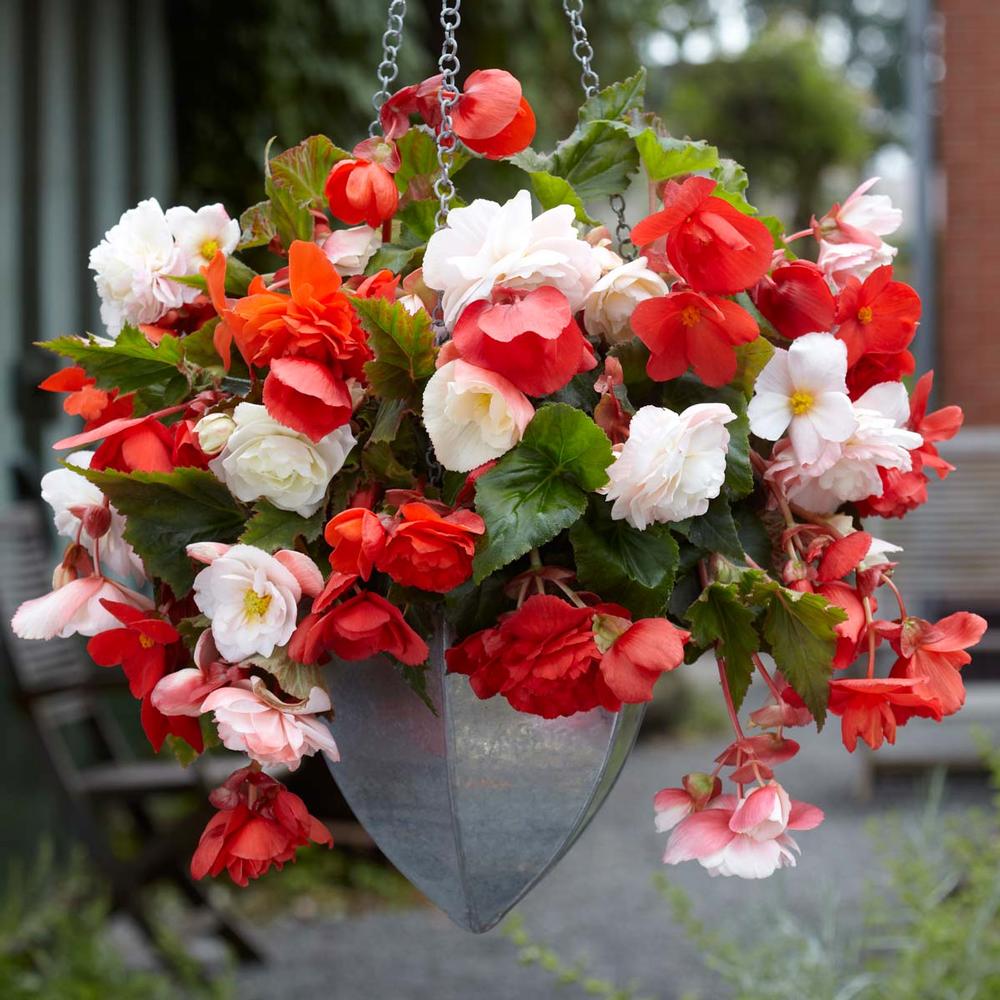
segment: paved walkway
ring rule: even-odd
[[[664,842],[651,826],[651,794],[689,770],[708,767],[715,744],[684,745],[645,743],[636,750],[605,807],[572,851],[517,909],[533,938],[551,945],[566,962],[587,956],[593,973],[623,984],[632,977],[641,982],[641,993],[662,1000],[676,1000],[697,989],[704,1000],[718,1000],[717,990],[651,884]],[[456,929],[438,912],[428,908],[401,912],[376,912],[350,921],[319,920],[305,924],[282,918],[265,930],[265,943],[274,956],[265,968],[240,972],[240,995],[247,1000],[308,996],[321,1000],[541,1000],[584,995],[574,988],[563,990],[542,969],[519,966],[514,946],[498,931],[477,937]],[[794,796],[823,805],[828,819],[819,829],[798,836],[804,852],[797,870],[781,872],[761,883],[709,878],[697,865],[668,869],[671,878],[693,895],[699,915],[714,921],[765,921],[768,907],[782,900],[801,913],[833,894],[848,905],[860,896],[872,851],[863,820],[871,808],[859,797],[861,760],[844,754],[835,724],[818,739],[808,739],[800,756],[782,768],[782,779]],[[918,798],[900,806],[915,809]]]

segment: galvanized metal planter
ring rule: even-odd
[[[645,706],[626,706],[617,715],[600,709],[563,719],[547,720],[515,711],[500,697],[481,702],[471,691],[467,677],[445,674],[446,629],[440,628],[431,643],[428,691],[439,713],[435,716],[403,682],[395,668],[383,657],[360,663],[335,663],[327,673],[337,715],[334,730],[343,761],[330,766],[336,782],[363,825],[392,863],[459,926],[478,933],[489,930],[553,867],[579,837],[610,792],[632,748]]]

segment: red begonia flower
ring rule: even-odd
[[[83,418],[87,430],[113,419],[132,416],[133,394],[120,395],[116,389],[108,391],[96,388],[96,379],[87,376],[83,368],[71,366],[58,371],[41,382],[38,387],[44,391],[69,393],[63,403],[65,413]]]
[[[469,363],[498,373],[527,395],[543,396],[563,388],[574,375],[592,369],[597,364],[592,349],[573,317],[568,301],[562,292],[550,285],[535,290],[497,289],[490,300],[477,300],[465,308],[456,324],[452,339],[453,348],[461,358]]]
[[[918,680],[915,691],[926,699],[937,701],[943,715],[952,715],[961,708],[965,700],[965,690],[960,671],[972,658],[966,650],[980,641],[987,627],[987,622],[981,616],[966,612],[957,612],[934,623],[915,618],[908,618],[887,632],[889,640],[899,657],[891,672],[893,677]]]
[[[171,461],[174,467],[189,467],[206,469],[211,458],[202,449],[194,429],[198,421],[190,419],[183,419],[174,424],[171,429],[173,433],[173,442],[171,454]]]
[[[122,472],[171,472],[174,468],[173,458],[174,436],[173,431],[151,416],[132,424],[122,430],[108,435],[94,453],[90,467],[96,470],[112,469]]]
[[[836,624],[837,642],[833,665],[833,669],[845,669],[854,663],[867,636],[867,621],[862,601],[855,588],[839,580],[832,580],[817,587],[816,591],[830,603],[846,611],[847,619]],[[870,597],[874,611],[875,605],[875,597]],[[881,637],[876,634],[877,641],[881,641]]]
[[[817,578],[821,583],[840,580],[856,569],[859,563],[865,558],[872,544],[872,536],[865,531],[856,531],[835,540],[825,547],[817,569]]]
[[[273,359],[263,389],[263,402],[270,416],[284,425],[306,435],[315,443],[350,420],[353,406],[350,392],[343,379],[336,376],[323,364],[310,358],[288,357]]]
[[[681,376],[690,366],[705,384],[714,387],[725,385],[735,376],[738,367],[735,346],[755,340],[759,331],[756,320],[738,304],[728,299],[683,289],[665,296],[643,300],[637,305],[632,316],[632,329],[651,352],[646,371],[655,381],[664,381]]]
[[[358,144],[354,150],[355,158],[342,160],[334,165],[325,182],[324,193],[332,214],[338,219],[349,225],[357,225],[363,222],[372,227],[378,227],[392,218],[398,207],[399,192],[393,175],[399,168],[401,159],[393,141],[376,137]]]
[[[859,737],[873,749],[879,749],[885,740],[891,744],[895,743],[897,724],[896,710],[903,707],[910,713],[941,720],[940,706],[933,698],[929,699],[919,691],[921,680],[912,678],[863,678],[830,681],[829,711],[842,719],[842,740],[848,751],[854,752]]]
[[[857,363],[849,368],[847,375],[848,392],[852,399],[858,399],[870,388],[883,382],[898,382],[915,371],[915,358],[908,349],[894,354],[864,354]]]
[[[387,543],[377,558],[377,568],[402,585],[442,593],[452,590],[470,578],[477,537],[485,533],[485,523],[480,516],[468,510],[458,509],[443,516],[425,503],[411,502],[399,508],[399,522],[392,527]]]
[[[891,264],[877,269],[863,283],[855,277],[848,277],[838,297],[836,321],[838,325],[835,335],[847,345],[849,367],[855,366],[865,354],[886,355],[897,355],[908,347],[915,334],[921,312],[920,298],[911,286],[892,280],[893,270]]]
[[[289,861],[294,861],[297,849],[311,842],[333,847],[333,839],[326,827],[309,814],[303,801],[273,778],[254,768],[244,768],[230,776],[222,787],[212,793],[210,800],[220,810],[211,820],[202,834],[191,862],[191,875],[197,880],[209,875],[216,877],[225,869],[236,884],[245,887],[251,879],[256,879],[273,867],[280,869]]]
[[[653,688],[662,673],[673,670],[683,662],[685,645],[691,634],[678,628],[664,618],[648,618],[634,622],[613,642],[601,659],[600,670],[608,686],[623,702],[632,703],[645,702],[652,699]]]
[[[666,255],[671,265],[681,278],[696,291],[725,295],[747,290],[759,281],[769,269],[774,245],[771,234],[761,222],[740,212],[721,198],[713,197],[716,181],[695,175],[681,184],[669,181],[664,192],[664,209],[644,219],[633,229],[632,238],[636,245],[644,247],[666,236]]]
[[[377,559],[385,547],[387,532],[382,520],[369,509],[358,507],[343,511],[330,520],[326,526],[324,536],[332,550],[329,558],[332,568],[340,573],[358,576],[365,580],[369,579]]]
[[[827,332],[833,328],[836,314],[836,300],[822,272],[814,263],[805,259],[780,264],[756,285],[751,294],[755,306],[781,336],[792,340],[809,332]]]

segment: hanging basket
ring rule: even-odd
[[[465,678],[447,674],[443,653],[453,639],[440,624],[431,638],[426,694],[436,711],[432,715],[401,680],[394,664],[382,657],[359,663],[338,662],[328,670],[330,692],[338,712],[334,728],[342,760],[329,768],[356,816],[391,862],[458,925],[475,933],[489,930],[560,860],[586,828],[611,790],[631,750],[644,713],[643,705],[629,705],[617,714],[599,708],[567,718],[548,719],[517,712],[501,699],[481,700],[474,695]],[[373,720],[377,720],[377,738],[373,738]]]

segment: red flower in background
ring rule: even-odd
[[[933,623],[918,618],[907,618],[901,624],[882,628],[899,657],[890,674],[895,678],[917,680],[914,691],[926,699],[937,701],[942,715],[952,715],[961,708],[965,699],[965,690],[960,670],[971,661],[971,655],[966,650],[980,641],[987,627],[987,621],[978,615],[965,612],[958,612]],[[904,720],[909,717],[912,712],[904,712]]]
[[[284,425],[304,434],[315,443],[350,420],[353,406],[350,392],[344,380],[335,376],[325,365],[309,358],[288,357],[273,359],[263,389],[263,402],[270,416]]]
[[[935,471],[940,479],[945,478],[955,468],[939,455],[934,443],[953,438],[963,423],[963,413],[959,406],[948,406],[928,414],[927,407],[933,383],[933,371],[924,374],[918,381],[910,397],[910,419],[907,426],[923,436],[923,445],[910,452],[912,466],[910,471],[879,469],[884,491],[880,496],[868,498],[857,505],[861,516],[901,517],[927,500],[928,469]]]
[[[941,720],[940,705],[920,692],[921,680],[910,678],[864,678],[831,681],[829,707],[831,713],[842,718],[842,741],[849,752],[855,751],[859,737],[873,749],[879,749],[885,741],[895,743],[897,724],[906,721],[897,719],[897,711],[903,707],[909,715],[919,715]]]
[[[573,317],[568,300],[562,292],[550,285],[535,290],[497,289],[490,300],[474,301],[463,311],[454,329],[452,342],[459,355],[469,363],[498,373],[527,395],[543,396],[563,388],[575,374],[591,370],[597,364],[593,351]]]
[[[386,545],[377,558],[377,568],[402,585],[443,593],[452,590],[471,576],[477,537],[485,533],[485,523],[479,515],[464,509],[453,510],[443,515],[427,503],[411,502],[399,508],[399,521],[393,525]]]
[[[385,546],[388,534],[382,520],[369,509],[359,507],[345,510],[330,520],[325,529],[324,538],[331,547],[330,562],[333,569],[342,574],[358,576],[365,580],[369,579],[377,560]]]
[[[471,149],[491,159],[503,158],[521,151],[529,145],[535,134],[536,122],[532,108],[523,96],[520,82],[508,72],[497,69],[475,70],[467,79],[451,112],[453,130],[459,139]],[[403,88],[390,97],[379,112],[386,139],[398,138],[408,130],[410,115],[418,115],[436,131],[440,126],[440,92],[442,76],[438,75],[420,83]]]
[[[364,223],[375,228],[392,218],[398,207],[399,192],[393,175],[400,168],[400,157],[394,143],[385,139],[373,138],[358,144],[354,150],[354,159],[341,160],[333,166],[326,180],[324,192],[333,216],[349,225]]]
[[[650,377],[659,382],[679,377],[689,366],[706,385],[717,387],[727,384],[735,375],[737,368],[735,346],[755,340],[759,332],[758,323],[747,311],[731,300],[682,289],[668,295],[639,302],[632,315],[632,329],[651,352],[646,369]]]
[[[757,284],[769,269],[774,247],[772,235],[760,221],[745,215],[721,198],[712,197],[717,183],[709,178],[694,176],[680,184],[668,182],[664,194],[664,209],[642,220],[633,230],[632,239],[637,246],[646,247],[666,236],[666,256],[678,275],[696,291],[724,295],[737,293]]]
[[[81,417],[85,423],[85,429],[89,430],[109,420],[132,416],[133,397],[130,393],[120,397],[117,390],[106,391],[96,388],[96,379],[89,377],[81,367],[71,365],[56,372],[42,381],[38,387],[44,391],[69,393],[63,403],[64,411],[69,415]]]
[[[209,875],[216,877],[225,869],[236,884],[245,887],[251,879],[256,879],[273,867],[280,869],[289,861],[294,861],[297,849],[311,842],[332,847],[334,839],[326,827],[309,814],[302,800],[273,778],[251,766],[236,772],[211,794],[210,801],[219,811],[211,820],[202,834],[191,862],[191,875],[197,880]]]
[[[894,354],[866,354],[847,372],[847,381],[848,391],[852,399],[857,399],[873,386],[885,382],[898,382],[915,371],[915,358],[908,349]]]
[[[809,332],[825,332],[833,329],[836,313],[836,300],[821,270],[808,259],[782,263],[776,267],[755,286],[751,293],[755,306],[781,336],[792,340]]]

